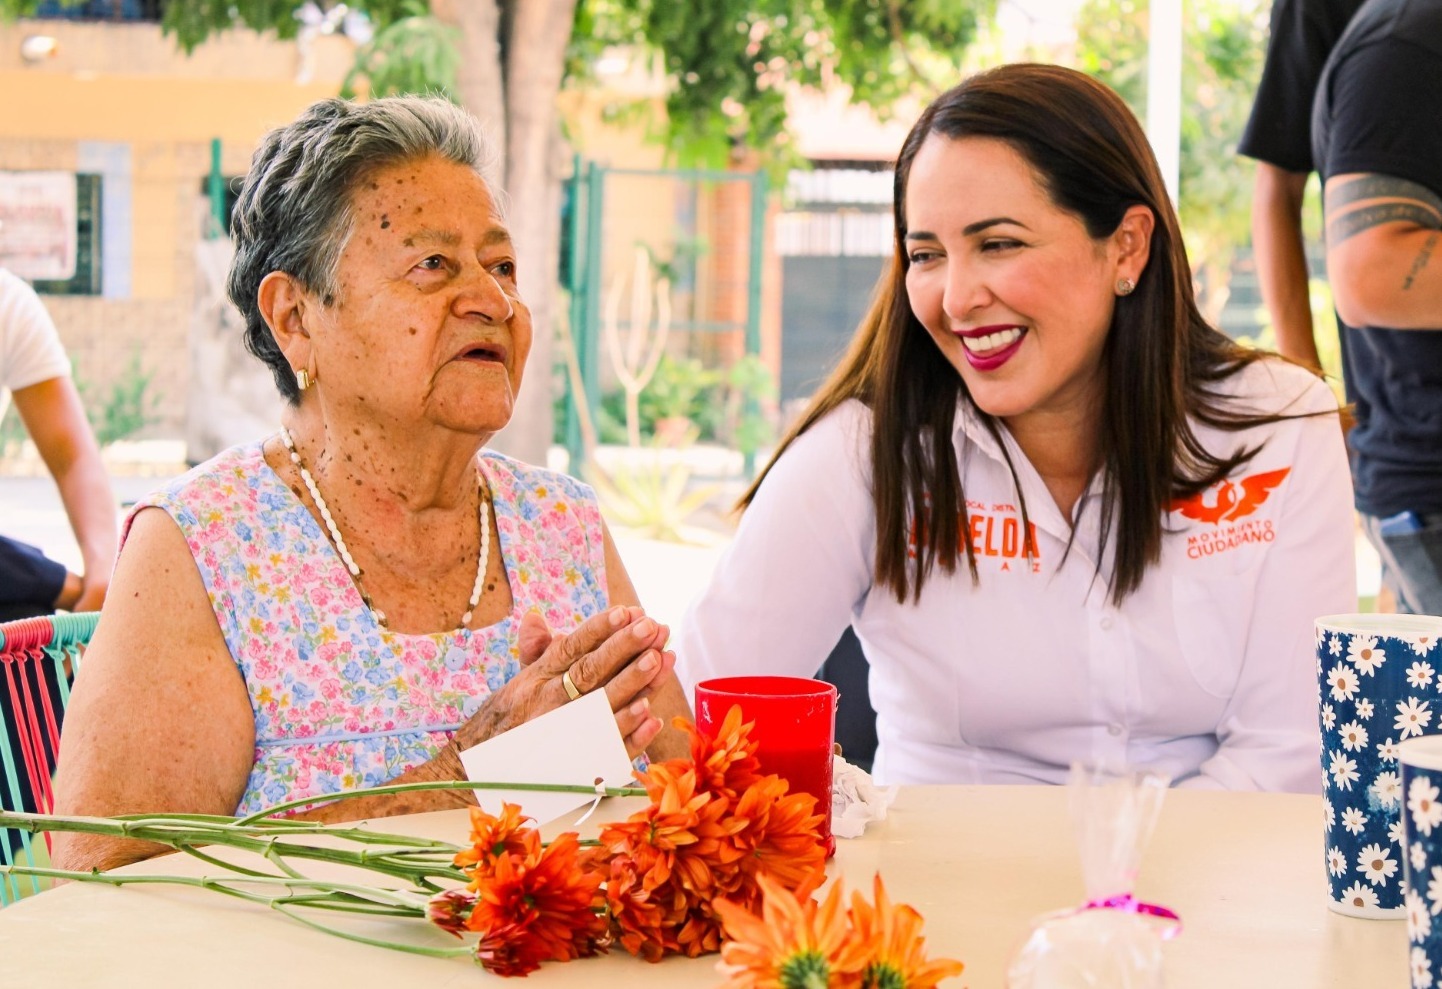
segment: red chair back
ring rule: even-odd
[[[58,752],[61,722],[69,697],[69,686],[84,647],[93,633],[99,615],[59,615],[0,623],[0,807],[16,811],[47,813],[53,809],[52,777]],[[40,850],[29,833],[0,828],[0,864],[34,863]],[[41,887],[37,879],[8,876],[0,877],[0,905]],[[47,833],[44,851],[48,854],[49,837]]]

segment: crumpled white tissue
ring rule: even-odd
[[[897,795],[898,787],[879,787],[873,783],[870,774],[837,755],[833,757],[832,810],[831,832],[834,836],[842,838],[861,837],[870,822],[884,820],[889,807]]]

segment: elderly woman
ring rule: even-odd
[[[277,802],[370,785],[464,778],[457,752],[595,689],[605,691],[630,753],[670,754],[678,748],[668,716],[685,710],[662,625],[643,615],[589,487],[481,449],[510,419],[532,338],[530,316],[518,293],[516,258],[497,195],[482,173],[485,147],[471,117],[440,99],[394,98],[361,105],[327,99],[263,140],[236,207],[230,296],[245,317],[247,347],[270,367],[287,405],[276,435],[226,451],[137,505],[128,523],[108,602],[75,689],[61,747],[56,810],[81,815],[157,811],[247,814]],[[469,801],[468,794],[430,792],[321,804],[309,816],[331,821],[425,810]],[[109,867],[154,853],[155,847],[76,834],[57,838],[54,859],[66,868]]]
[[[1271,354],[1242,348],[1204,321],[1196,306],[1176,216],[1141,127],[1117,95],[1083,74],[1055,66],[1011,65],[975,76],[934,100],[911,130],[898,155],[894,199],[895,257],[850,351],[750,492],[739,534],[685,621],[679,648],[682,679],[764,672],[810,675],[849,622],[864,647],[878,720],[877,778],[889,783],[1062,783],[1073,759],[1151,767],[1190,787],[1317,791],[1319,783],[1313,619],[1356,607],[1350,488],[1335,397],[1321,380]]]

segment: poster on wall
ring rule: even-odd
[[[0,266],[27,280],[66,280],[75,276],[77,249],[77,195],[75,174],[67,172],[35,171],[0,171]]]

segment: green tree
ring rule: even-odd
[[[566,77],[583,75],[606,46],[621,45],[658,57],[668,77],[666,139],[682,160],[721,163],[737,148],[754,150],[761,159],[785,149],[785,86],[835,81],[851,87],[854,99],[884,109],[899,95],[915,88],[933,90],[952,81],[938,66],[957,64],[979,21],[993,12],[996,0],[422,0],[356,0],[349,7],[367,14],[377,31],[356,65],[374,93],[416,89],[420,83],[449,94],[479,118],[502,153],[501,180],[509,195],[524,291],[538,327],[530,363],[533,386],[522,393],[515,424],[502,438],[503,446],[525,459],[542,460],[551,432],[551,396],[535,384],[549,380],[556,287],[549,276],[559,237],[560,127],[556,99]],[[172,0],[164,6],[163,27],[188,51],[216,33],[241,28],[295,37],[301,0]],[[32,13],[38,0],[0,0],[0,17]]]
[[[1204,314],[1215,323],[1227,299],[1228,273],[1238,246],[1249,242],[1252,165],[1235,151],[1249,112],[1261,69],[1267,35],[1267,5],[1247,0],[1186,0],[1183,43],[1181,143],[1178,210]],[[1145,116],[1146,100],[1148,2],[1144,0],[1090,0],[1079,13],[1077,25],[1077,66],[1117,90],[1139,116]]]

